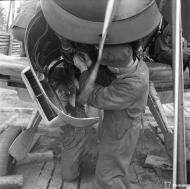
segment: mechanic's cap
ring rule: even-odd
[[[101,65],[105,65],[113,67],[124,67],[132,61],[133,57],[133,51],[131,46],[127,44],[124,44],[120,45],[105,45],[102,56]]]

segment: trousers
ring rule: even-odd
[[[104,132],[100,145],[99,151],[99,155],[96,167],[96,174],[95,172],[96,179],[95,183],[96,189],[130,189],[129,168],[132,156],[135,150],[138,140],[140,129],[141,128],[136,127],[132,127],[128,129],[127,129],[125,133],[122,137],[122,138],[116,140],[106,135],[106,132]]]
[[[130,189],[129,168],[132,156],[135,150],[138,140],[140,128],[136,127],[132,127],[127,129],[124,135],[119,139],[114,139],[109,136],[107,136],[106,131],[102,134],[100,142],[98,146],[98,150],[99,154],[96,166],[95,176],[94,189]],[[85,141],[86,143],[88,138],[84,137],[78,145],[73,148],[69,150],[63,150],[62,155],[62,166],[63,170],[62,175],[64,180],[69,181],[76,179],[80,173],[80,159],[84,152]]]

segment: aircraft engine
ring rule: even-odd
[[[83,127],[88,126],[94,124],[98,121],[98,117],[94,117],[88,118],[86,114],[82,105],[77,104],[76,99],[76,95],[79,90],[79,81],[80,71],[74,66],[72,56],[75,52],[71,52],[67,49],[65,50],[66,46],[65,44],[63,48],[63,38],[59,39],[59,38],[55,33],[49,26],[44,18],[42,12],[39,12],[32,20],[29,25],[26,32],[25,41],[27,54],[30,60],[30,67],[26,68],[22,73],[22,77],[31,96],[35,102],[41,115],[46,122],[46,123],[51,124],[59,126],[61,125],[68,124],[78,127]],[[73,42],[73,49],[77,51],[78,47]]]

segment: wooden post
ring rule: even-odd
[[[25,159],[18,161],[17,160],[17,165],[20,165],[32,163],[37,163],[51,161],[55,158],[54,157],[53,151],[49,150],[51,151],[44,152],[28,153]]]
[[[9,35],[9,42],[8,55],[11,56],[12,54],[12,49],[13,39],[12,32],[10,32]]]
[[[0,179],[0,188],[3,189],[14,189],[21,188],[23,185],[24,180],[22,175],[12,175],[8,176],[1,176]]]
[[[9,48],[8,55],[11,56],[12,54],[13,39],[12,32],[12,27],[11,30],[9,32],[10,37],[9,38]],[[11,28],[14,21],[15,11],[15,0],[10,1],[12,2],[11,6],[12,5],[11,7],[12,9],[11,22]]]

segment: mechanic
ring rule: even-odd
[[[113,80],[109,86],[105,87],[98,85],[91,89],[90,93],[87,97],[84,95],[79,96],[79,102],[90,105],[96,108],[104,110],[104,116],[102,126],[102,133],[99,146],[99,155],[96,167],[96,189],[126,189],[130,188],[129,173],[128,173],[131,160],[133,154],[138,140],[140,130],[142,126],[142,116],[146,106],[149,89],[149,72],[147,66],[142,60],[138,60],[137,58],[133,59],[133,50],[131,46],[127,44],[122,44],[120,45],[109,45],[105,46],[101,63],[102,65],[106,65],[110,71],[116,75],[116,79]],[[86,81],[86,77],[89,73],[87,71],[82,73],[81,79],[82,89]],[[78,67],[83,67],[80,65],[82,61],[78,61],[75,65]]]
[[[107,85],[102,85],[101,82],[97,82],[88,95],[80,95],[85,93],[84,86],[95,63],[98,58],[86,53],[70,53],[71,48],[66,45],[64,48],[65,41],[61,40],[61,51],[65,60],[73,60],[76,67],[82,72],[79,84],[81,93],[78,96],[78,103],[91,106],[104,111],[100,140],[98,147],[99,154],[96,169],[96,184],[98,189],[129,189],[130,185],[128,169],[138,140],[140,130],[142,126],[142,120],[143,114],[147,101],[149,86],[149,73],[146,64],[135,56],[135,51],[129,43],[139,40],[151,33],[157,27],[160,22],[161,16],[157,6],[155,0],[146,0],[128,1],[122,0],[116,2],[114,8],[117,12],[113,16],[113,20],[109,27],[101,62],[105,69],[114,75],[113,80]],[[55,0],[49,1],[45,0],[41,0],[43,15],[49,25],[61,39],[64,38],[74,43],[96,46],[101,42],[106,6],[107,1],[94,1],[84,0],[79,2],[75,0]],[[72,180],[78,177],[80,172],[79,164],[85,143],[89,144],[84,137],[81,141],[71,148],[63,150],[62,158],[63,172],[63,180]],[[91,59],[92,67],[87,68]],[[105,80],[98,76],[96,80]],[[85,64],[87,69],[82,69]]]
[[[164,19],[163,21],[163,25],[166,25],[162,32],[152,44],[149,51],[151,58],[153,58],[154,61],[159,62],[173,66],[172,65],[172,28],[170,24],[168,24]],[[187,67],[190,68],[190,58],[187,46],[187,41],[184,37],[183,40],[183,66],[184,72]]]

